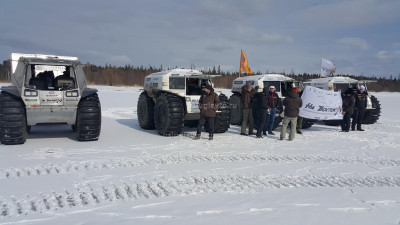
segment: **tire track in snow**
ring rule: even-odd
[[[304,155],[273,155],[246,153],[240,154],[194,154],[164,155],[143,157],[115,159],[111,160],[94,160],[78,162],[74,161],[70,161],[63,163],[42,165],[42,164],[32,167],[11,168],[0,169],[0,179],[17,178],[29,176],[39,176],[53,174],[66,174],[94,170],[106,170],[127,167],[127,168],[148,165],[163,165],[185,163],[221,163],[244,162],[250,161],[254,162],[297,163],[331,163],[338,164],[342,163],[351,164],[361,164],[400,167],[400,160],[390,159],[369,159],[342,157],[310,156]]]
[[[153,198],[158,198],[168,196],[182,196],[218,192],[239,193],[260,192],[264,189],[297,188],[325,188],[334,187],[338,188],[361,187],[373,188],[380,187],[400,187],[400,176],[391,177],[373,176],[355,176],[351,177],[343,176],[251,176],[229,175],[220,175],[216,176],[193,176],[177,178],[163,179],[144,180],[140,182],[113,184],[109,186],[104,186],[100,185],[96,187],[90,185],[86,185],[59,193],[54,192],[46,194],[41,193],[34,197],[28,196],[24,198],[18,199],[14,197],[7,199],[0,197],[0,213],[1,217],[10,217],[50,211],[60,210],[64,208],[87,207],[108,203],[120,200],[129,200]]]

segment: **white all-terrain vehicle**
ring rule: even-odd
[[[140,127],[144,129],[156,129],[160,135],[179,135],[182,131],[184,125],[192,127],[196,126],[200,117],[200,112],[198,103],[204,88],[207,84],[212,85],[211,79],[218,75],[206,75],[197,70],[187,69],[173,69],[150,74],[145,78],[144,87],[144,91],[140,94],[137,106],[137,114]],[[215,133],[223,133],[227,131],[229,127],[230,114],[229,103],[227,98],[224,94],[215,92],[219,95],[220,102],[215,123]]]
[[[353,88],[355,94],[361,85],[366,86],[367,81],[361,81],[357,80],[347,77],[336,76],[334,77],[329,77],[313,79],[309,81],[303,83],[304,86],[310,86],[318,88],[325,90],[340,92],[344,92],[349,88]],[[381,111],[380,103],[376,97],[368,93],[367,98],[367,107],[362,123],[365,124],[371,124],[375,123],[379,119]],[[340,125],[340,120],[327,120],[323,122],[328,125],[337,126],[335,125]]]
[[[289,77],[279,74],[265,74],[263,75],[256,75],[241,77],[236,78],[233,82],[232,89],[232,93],[233,93],[229,99],[229,103],[231,108],[231,118],[230,123],[234,125],[240,125],[242,121],[242,114],[241,95],[242,87],[247,84],[249,84],[254,88],[258,87],[258,92],[262,92],[264,87],[275,86],[275,92],[278,94],[282,101],[286,97],[293,87],[302,87],[300,82],[293,79]],[[282,112],[277,111],[275,121],[273,128],[274,129],[279,125],[283,118],[282,116]],[[313,124],[312,120],[303,119],[303,129],[310,128]]]
[[[89,141],[98,140],[101,128],[101,108],[96,89],[87,88],[86,79],[83,69],[83,65],[74,57],[49,55],[12,53],[11,57],[12,63],[12,67],[11,86],[2,86],[0,97],[0,141],[4,144],[22,144],[26,141],[27,135],[33,125],[48,123],[59,123],[70,124],[77,135],[78,141]]]

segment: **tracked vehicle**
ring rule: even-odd
[[[173,69],[155,73],[148,75],[145,79],[143,92],[140,94],[137,106],[137,114],[140,127],[149,130],[156,129],[160,135],[165,135],[172,136],[180,134],[184,125],[192,127],[196,126],[200,117],[200,111],[198,105],[203,89],[208,84],[213,85],[211,79],[218,75],[206,75],[197,70],[189,69]],[[230,114],[229,103],[227,98],[224,94],[216,92],[219,96],[220,101],[215,122],[215,133],[223,133],[227,131],[229,127]]]
[[[32,125],[51,123],[60,123],[69,124],[76,133],[78,141],[91,141],[98,140],[101,128],[101,107],[96,88],[87,88],[86,78],[83,70],[83,66],[76,57],[34,54],[27,54],[11,53],[12,66],[11,85],[1,87],[0,100],[0,140],[2,144],[23,144],[26,140]]]

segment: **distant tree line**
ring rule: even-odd
[[[128,65],[122,66],[113,66],[107,64],[103,66],[97,66],[87,63],[84,68],[85,73],[89,84],[92,85],[121,86],[142,86],[144,82],[144,78],[151,73],[162,71],[164,69],[162,65],[159,67],[147,66],[149,67]],[[387,92],[400,92],[400,73],[397,77],[392,75],[388,78],[357,76],[346,74],[341,74],[341,76],[346,76],[358,80],[363,80],[374,81],[368,83],[368,90],[376,92],[384,91]],[[219,66],[213,66],[211,69],[201,71],[204,73],[209,74],[219,75],[221,76],[213,79],[215,87],[220,88],[225,88],[230,89],[232,86],[233,80],[239,76],[238,72],[226,72],[221,70]],[[10,82],[11,66],[10,60],[5,60],[0,66],[0,82]],[[304,73],[295,75],[293,70],[291,74],[280,73],[288,76],[296,80],[303,81],[319,78],[319,74],[312,74]],[[247,74],[242,74],[242,76],[250,76]],[[259,70],[256,74],[262,74]]]
[[[11,78],[10,76],[11,74],[11,62],[10,60],[6,60],[2,62],[4,63],[2,64],[0,64],[0,82],[10,82]]]

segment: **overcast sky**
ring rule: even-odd
[[[76,56],[84,63],[122,65],[130,64],[134,65],[174,67],[189,67],[192,63],[198,68],[208,68],[219,64],[224,71],[237,71],[239,67],[240,49],[244,50],[248,58],[250,68],[254,71],[269,72],[320,73],[321,56],[332,61],[337,67],[336,74],[344,74],[386,76],[393,75],[397,77],[400,73],[400,0],[244,0],[153,0],[74,0],[70,1],[50,0],[0,0],[0,60],[10,59],[10,52],[50,54]]]

